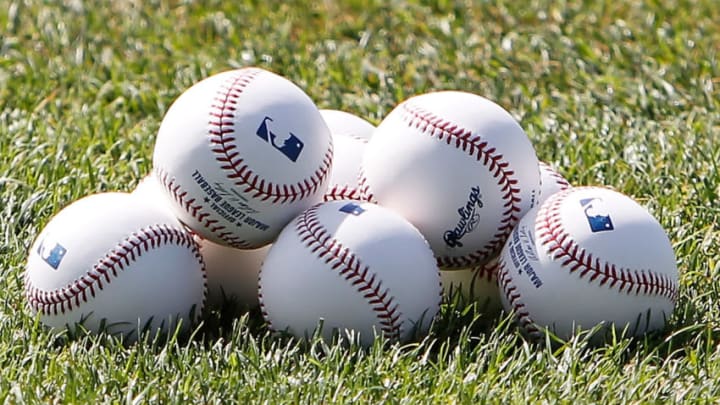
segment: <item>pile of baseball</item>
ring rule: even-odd
[[[426,335],[443,299],[453,293],[478,302],[485,313],[513,312],[522,333],[535,338],[549,332],[564,340],[582,331],[621,332],[632,337],[663,328],[678,298],[678,273],[671,243],[657,220],[631,198],[605,187],[573,187],[538,157],[526,133],[509,112],[487,98],[461,91],[432,92],[411,97],[397,105],[376,127],[351,113],[318,109],[314,102],[293,82],[260,68],[243,68],[210,76],[181,93],[163,117],[155,142],[152,171],[131,194],[116,192],[91,195],[70,204],[52,218],[30,249],[25,276],[26,296],[30,309],[47,327],[119,335],[132,342],[144,332],[179,333],[194,329],[204,312],[233,300],[250,308],[258,305],[269,328],[302,338],[318,334],[329,340],[337,334],[354,337],[366,347],[379,336],[402,343]]]

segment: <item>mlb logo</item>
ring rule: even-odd
[[[590,226],[591,231],[594,233],[615,230],[608,209],[601,198],[587,198],[579,200],[582,206],[586,217]]]
[[[49,241],[46,239],[41,242],[37,250],[38,255],[49,265],[53,268],[57,270],[63,258],[67,252],[67,249],[58,243],[53,241]]]
[[[355,203],[348,203],[340,208],[339,211],[347,213],[353,215],[357,216],[361,214],[366,210],[362,208],[362,207]]]
[[[279,151],[291,161],[296,162],[305,144],[296,136],[292,133],[288,132],[288,136],[284,138],[279,138],[277,134],[272,132],[268,126],[268,122],[273,122],[272,118],[266,116],[258,128],[256,133],[259,137]]]

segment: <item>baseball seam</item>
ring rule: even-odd
[[[275,203],[290,203],[315,194],[328,176],[331,165],[333,152],[332,145],[326,150],[322,163],[311,176],[293,184],[281,184],[272,182],[262,178],[247,165],[235,141],[234,116],[242,94],[247,86],[258,76],[265,71],[259,69],[247,68],[236,74],[230,76],[220,87],[210,107],[208,133],[213,153],[230,180],[237,186],[242,187],[244,193],[249,193],[254,198]]]
[[[361,165],[358,175],[358,188],[360,195],[360,200],[370,202],[377,204],[379,202],[374,198],[374,194],[371,189],[366,175],[365,174],[364,169]]]
[[[296,219],[295,228],[301,241],[315,254],[334,271],[356,289],[369,304],[380,324],[380,329],[389,340],[398,341],[402,335],[403,322],[399,318],[403,315],[399,310],[394,296],[390,295],[389,289],[383,289],[382,281],[348,248],[332,237],[328,230],[323,227],[317,215],[318,204],[306,211]],[[273,329],[272,322],[263,302],[261,283],[260,288],[260,306],[263,316],[271,329]]]
[[[116,278],[123,271],[146,252],[165,245],[175,245],[190,248],[200,264],[203,278],[203,299],[195,314],[199,317],[204,307],[207,294],[207,276],[204,261],[197,245],[188,233],[180,229],[162,224],[146,227],[134,232],[121,241],[94,265],[88,272],[61,288],[50,290],[44,290],[37,287],[31,282],[26,274],[25,282],[26,286],[26,297],[31,308],[35,311],[44,315],[58,315],[70,311],[93,298]]]
[[[512,309],[517,320],[520,328],[526,332],[529,337],[537,340],[543,335],[530,317],[529,311],[521,300],[522,296],[515,285],[513,285],[513,280],[505,263],[501,258],[498,263],[497,273],[498,283],[502,292],[507,300],[509,305]]]
[[[327,191],[324,196],[324,201],[345,200],[362,200],[362,193],[359,188],[348,185],[332,185]]]
[[[555,182],[559,187],[561,191],[570,188],[571,186],[567,180],[560,174],[549,165],[543,162],[539,162],[540,168],[546,172]]]
[[[248,249],[257,247],[255,244],[239,238],[217,219],[213,217],[211,212],[207,211],[204,206],[193,197],[190,197],[188,192],[183,189],[167,171],[156,165],[154,169],[155,174],[160,183],[170,194],[174,201],[207,230],[224,242],[229,246],[240,249]]]
[[[661,296],[665,297],[676,303],[678,296],[678,286],[666,275],[657,273],[648,269],[629,269],[600,259],[580,246],[572,237],[561,221],[560,207],[570,193],[565,191],[557,195],[551,200],[541,206],[536,217],[536,230],[540,243],[554,260],[558,260],[563,267],[568,269],[571,274],[575,273],[582,279],[587,277],[590,282],[598,282],[600,286],[606,286],[611,289],[616,289],[620,292]]]
[[[488,263],[483,265],[473,267],[472,270],[474,274],[474,278],[479,279],[483,279],[488,282],[492,282],[497,281],[498,269],[498,263],[492,261]]]
[[[422,132],[438,139],[466,153],[487,167],[490,173],[496,180],[502,194],[503,208],[500,224],[492,238],[480,249],[462,256],[435,256],[439,267],[448,267],[459,268],[472,266],[489,258],[492,254],[497,253],[520,218],[521,208],[518,204],[521,202],[520,191],[515,173],[510,167],[509,162],[505,161],[500,153],[479,135],[474,135],[472,131],[462,127],[409,102],[401,104],[403,113],[402,118],[408,126],[414,127]],[[365,174],[361,172],[359,183],[364,200],[375,202],[375,199]]]

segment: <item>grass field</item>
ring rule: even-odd
[[[717,403],[720,399],[720,240],[718,198],[720,191],[720,8],[714,0],[568,1],[266,1],[117,1],[100,8],[81,1],[0,0],[0,403],[500,403]],[[257,314],[212,314],[194,339],[124,347],[116,341],[101,338],[58,339],[43,329],[25,308],[22,278],[27,249],[49,218],[68,203],[91,193],[114,190],[130,191],[150,169],[154,136],[167,106],[187,87],[212,73],[252,64],[286,76],[305,90],[321,108],[342,109],[378,123],[397,103],[412,95],[443,88],[471,91],[496,101],[515,115],[535,145],[539,158],[552,164],[575,185],[609,185],[637,199],[659,219],[673,242],[681,275],[681,296],[666,330],[643,340],[621,340],[591,349],[579,338],[564,345],[537,345],[526,342],[507,319],[489,320],[472,305],[446,304],[430,336],[419,344],[362,350],[313,342],[308,345],[270,335]]]

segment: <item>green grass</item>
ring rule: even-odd
[[[306,403],[546,403],[720,402],[720,264],[718,210],[720,149],[720,9],[714,0],[574,1],[349,1],[345,2],[257,1],[118,1],[101,8],[78,1],[0,0],[0,368],[0,403],[219,403],[223,402]],[[637,199],[659,219],[673,242],[681,274],[681,295],[674,315],[663,333],[632,341],[624,338],[592,349],[580,338],[563,345],[536,345],[525,341],[507,319],[488,321],[472,305],[446,304],[431,334],[419,344],[363,349],[314,341],[308,344],[269,335],[257,314],[211,316],[194,339],[124,346],[103,336],[66,340],[53,337],[25,310],[22,277],[28,246],[53,214],[79,197],[100,191],[131,190],[150,169],[154,135],[169,104],[187,87],[212,73],[254,64],[283,75],[301,86],[321,108],[346,109],[377,124],[398,102],[414,94],[441,89],[461,89],[488,97],[511,111],[525,128],[541,159],[555,165],[574,185],[609,185]]]

